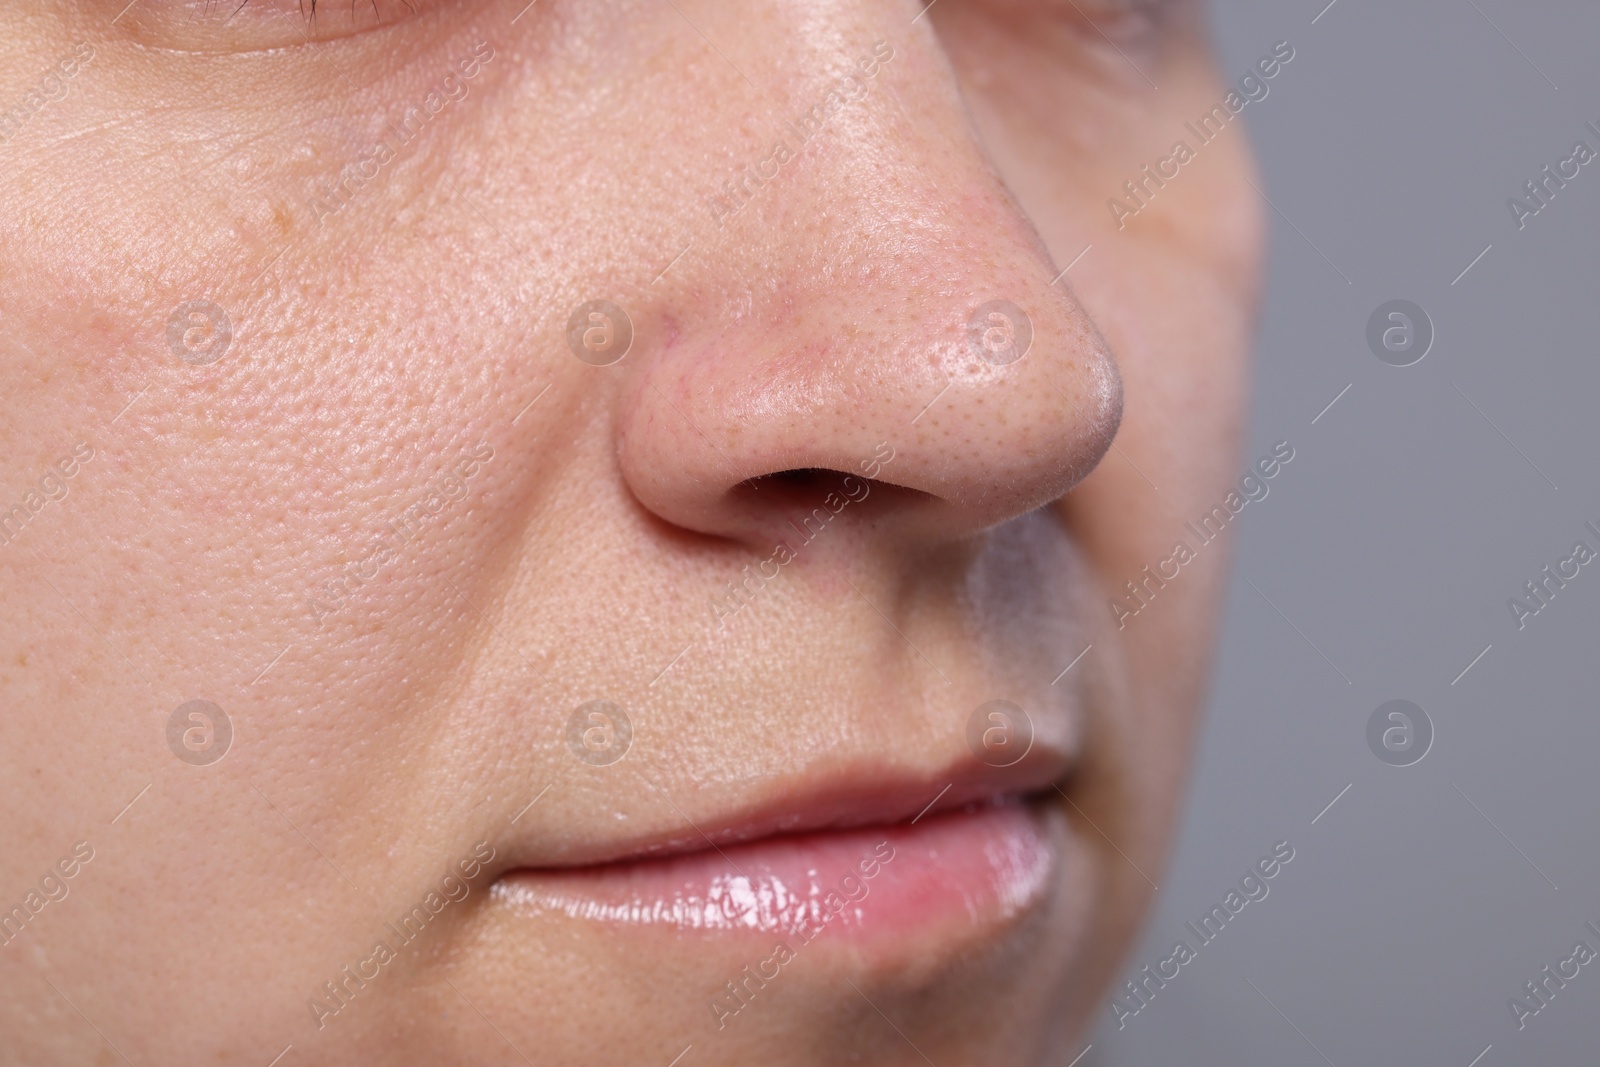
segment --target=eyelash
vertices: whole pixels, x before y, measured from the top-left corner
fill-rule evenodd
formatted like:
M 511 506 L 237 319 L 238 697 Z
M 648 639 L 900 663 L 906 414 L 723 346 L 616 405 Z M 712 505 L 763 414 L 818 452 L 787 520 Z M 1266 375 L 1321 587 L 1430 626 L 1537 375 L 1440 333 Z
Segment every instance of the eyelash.
M 309 22 L 314 21 L 317 13 L 317 6 L 318 0 L 301 0 L 300 5 L 301 14 Z M 381 13 L 378 0 L 365 0 L 371 7 L 374 17 L 381 18 Z M 249 4 L 251 0 L 240 0 L 239 4 L 233 7 L 230 17 L 242 10 Z M 361 0 L 351 0 L 350 11 L 351 17 L 354 19 L 358 6 L 361 6 Z M 411 0 L 402 0 L 406 7 L 415 13 L 416 9 Z M 209 0 L 208 9 L 216 1 Z

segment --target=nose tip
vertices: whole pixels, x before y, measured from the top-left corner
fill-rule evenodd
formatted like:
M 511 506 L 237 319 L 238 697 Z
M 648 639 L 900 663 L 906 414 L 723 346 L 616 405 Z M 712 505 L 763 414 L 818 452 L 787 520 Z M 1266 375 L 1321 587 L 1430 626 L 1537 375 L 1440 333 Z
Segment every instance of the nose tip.
M 624 476 L 638 500 L 664 520 L 686 529 L 758 544 L 777 512 L 813 487 L 849 499 L 851 482 L 871 481 L 902 491 L 876 494 L 875 522 L 951 537 L 970 535 L 1060 498 L 1090 471 L 1108 448 L 1121 418 L 1121 382 L 1113 359 L 1087 315 L 1070 294 L 1048 284 L 1048 264 L 1038 260 L 1030 271 L 1011 271 L 1010 284 L 933 284 L 933 265 L 901 273 L 891 295 L 845 281 L 799 305 L 800 281 L 787 297 L 702 330 L 684 329 L 629 382 L 618 448 Z

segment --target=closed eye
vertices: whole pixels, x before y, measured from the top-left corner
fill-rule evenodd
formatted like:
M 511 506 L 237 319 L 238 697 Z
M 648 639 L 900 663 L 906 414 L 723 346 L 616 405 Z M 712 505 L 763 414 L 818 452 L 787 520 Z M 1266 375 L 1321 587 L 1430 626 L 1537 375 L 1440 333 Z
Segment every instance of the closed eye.
M 91 0 L 93 5 L 107 12 L 107 24 L 147 46 L 170 51 L 218 53 L 262 51 L 328 41 L 384 28 L 464 4 L 466 0 L 133 0 Z

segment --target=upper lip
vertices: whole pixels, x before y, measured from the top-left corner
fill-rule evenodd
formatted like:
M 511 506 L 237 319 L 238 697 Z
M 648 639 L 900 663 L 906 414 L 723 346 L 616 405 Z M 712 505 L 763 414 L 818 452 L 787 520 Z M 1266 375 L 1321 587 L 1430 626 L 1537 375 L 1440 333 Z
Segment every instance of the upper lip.
M 645 784 L 666 810 L 665 828 L 595 839 L 576 834 L 561 844 L 549 843 L 535 852 L 512 848 L 507 858 L 510 868 L 567 868 L 668 857 L 780 836 L 906 823 L 937 813 L 1056 789 L 1070 768 L 1064 754 L 1038 747 L 1015 766 L 998 770 L 969 757 L 933 771 L 864 763 L 824 773 L 806 769 L 765 783 L 757 794 L 709 814 L 693 799 L 703 793 L 660 783 L 655 775 L 645 775 Z

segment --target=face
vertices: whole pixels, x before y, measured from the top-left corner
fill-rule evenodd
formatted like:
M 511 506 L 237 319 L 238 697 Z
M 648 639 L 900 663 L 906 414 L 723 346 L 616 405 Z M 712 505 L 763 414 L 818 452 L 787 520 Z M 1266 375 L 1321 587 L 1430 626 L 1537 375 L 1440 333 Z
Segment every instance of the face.
M 1158 881 L 1208 659 L 1227 542 L 1205 545 L 1172 576 L 1174 542 L 1232 488 L 1260 225 L 1242 128 L 1199 143 L 1185 126 L 1225 100 L 1197 7 L 1130 0 L 813 1 L 419 0 L 327 4 L 95 0 L 47 5 L 0 0 L 0 395 L 0 702 L 6 707 L 0 751 L 0 1043 L 9 1062 L 83 1062 L 294 1063 L 1037 1064 L 1071 1058 Z

